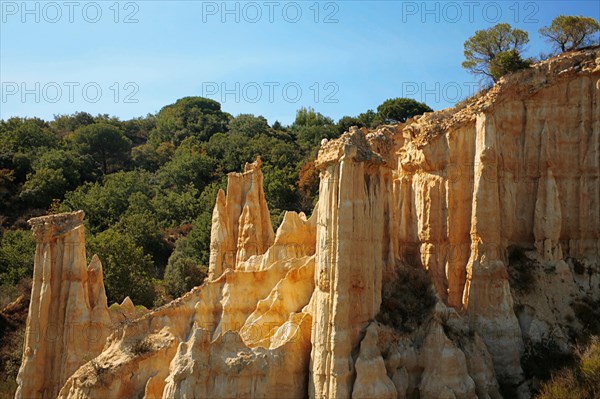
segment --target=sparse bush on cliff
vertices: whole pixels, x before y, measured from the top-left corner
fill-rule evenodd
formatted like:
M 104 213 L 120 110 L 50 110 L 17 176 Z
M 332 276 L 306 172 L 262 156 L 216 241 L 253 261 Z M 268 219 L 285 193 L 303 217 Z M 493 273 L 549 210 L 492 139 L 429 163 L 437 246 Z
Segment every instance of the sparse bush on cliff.
M 596 399 L 600 397 L 600 337 L 593 337 L 587 347 L 576 351 L 576 355 L 578 362 L 572 369 L 565 369 L 553 374 L 551 380 L 543 385 L 537 399 Z
M 525 344 L 525 350 L 521 358 L 521 364 L 524 372 L 527 378 L 535 378 L 542 381 L 548 380 L 551 376 L 552 372 L 568 366 L 572 365 L 574 360 L 571 353 L 563 351 L 553 338 L 549 337 L 537 342 L 527 341 Z
M 376 316 L 376 320 L 384 324 L 389 325 L 403 332 L 410 332 L 416 329 L 422 322 L 426 320 L 431 313 L 436 302 L 436 299 L 431 280 L 427 272 L 421 268 L 409 267 L 400 267 L 397 272 L 397 278 L 391 281 L 384 282 L 382 293 L 382 301 L 379 314 Z
M 503 76 L 509 73 L 517 71 L 529 67 L 532 61 L 523 59 L 518 51 L 514 49 L 499 53 L 498 53 L 490 63 L 489 67 L 489 71 L 495 81 L 499 80 Z
M 588 297 L 582 297 L 572 302 L 571 306 L 577 318 L 584 328 L 583 334 L 594 335 L 600 334 L 600 301 L 594 301 Z
M 151 341 L 147 338 L 143 339 L 142 339 L 135 342 L 128 348 L 131 354 L 135 356 L 140 356 L 149 352 L 153 350 L 153 345 Z
M 529 259 L 525 253 L 525 249 L 517 246 L 512 246 L 508 248 L 508 263 L 507 268 L 509 275 L 509 279 L 510 287 L 522 294 L 527 294 L 531 292 L 535 286 L 535 280 L 534 271 L 537 265 L 535 261 L 531 259 Z

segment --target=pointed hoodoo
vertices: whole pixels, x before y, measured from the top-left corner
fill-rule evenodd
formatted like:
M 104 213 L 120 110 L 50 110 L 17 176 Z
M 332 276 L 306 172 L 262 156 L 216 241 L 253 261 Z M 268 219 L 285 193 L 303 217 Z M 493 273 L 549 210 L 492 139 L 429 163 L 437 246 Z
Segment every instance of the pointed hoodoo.
M 246 164 L 243 173 L 230 173 L 228 176 L 227 195 L 220 189 L 213 212 L 211 234 L 209 274 L 209 279 L 215 279 L 228 269 L 235 269 L 239 262 L 243 262 L 252 256 L 264 254 L 273 243 L 275 235 L 272 226 L 263 188 L 263 176 L 261 170 L 262 161 L 258 156 L 255 162 Z

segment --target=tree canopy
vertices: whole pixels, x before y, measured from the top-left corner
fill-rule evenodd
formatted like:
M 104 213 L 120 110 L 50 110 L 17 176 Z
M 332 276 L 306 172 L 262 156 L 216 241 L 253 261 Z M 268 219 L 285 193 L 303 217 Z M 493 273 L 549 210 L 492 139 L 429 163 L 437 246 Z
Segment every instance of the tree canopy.
M 400 122 L 404 123 L 407 119 L 416 115 L 420 115 L 426 112 L 432 112 L 433 110 L 425 104 L 409 98 L 395 98 L 393 99 L 389 99 L 385 101 L 377 108 L 378 114 L 385 123 L 396 123 Z
M 510 55 L 515 54 L 520 55 L 524 47 L 529 41 L 528 33 L 522 30 L 513 28 L 508 23 L 500 23 L 488 29 L 478 31 L 464 43 L 464 52 L 465 60 L 462 64 L 463 68 L 476 75 L 481 75 L 489 77 L 496 81 L 497 79 L 490 69 L 490 65 L 496 56 L 502 53 Z
M 103 174 L 105 174 L 116 169 L 120 165 L 122 165 L 129 159 L 131 146 L 131 142 L 122 132 L 119 128 L 107 123 L 94 123 L 96 124 L 87 125 L 76 130 L 73 139 L 74 143 L 81 153 L 90 155 L 101 167 Z
M 539 29 L 539 33 L 549 42 L 553 44 L 556 48 L 562 52 L 569 51 L 598 43 L 594 42 L 593 35 L 600 30 L 600 23 L 593 18 L 581 16 L 571 16 L 561 15 L 553 19 L 551 25 Z
M 173 104 L 163 107 L 158 114 L 156 120 L 156 127 L 152 133 L 151 139 L 156 143 L 167 141 L 177 144 L 187 137 L 191 136 L 203 141 L 207 140 L 215 133 L 227 131 L 227 125 L 231 117 L 230 115 L 221 111 L 221 105 L 216 101 L 207 98 L 199 97 L 186 97 L 178 100 Z

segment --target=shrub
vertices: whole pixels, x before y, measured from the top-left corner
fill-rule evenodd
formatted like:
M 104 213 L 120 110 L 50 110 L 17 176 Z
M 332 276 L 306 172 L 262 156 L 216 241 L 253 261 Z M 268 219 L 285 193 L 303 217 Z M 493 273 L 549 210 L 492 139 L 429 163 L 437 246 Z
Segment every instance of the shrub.
M 140 356 L 149 352 L 153 350 L 153 345 L 151 341 L 147 338 L 141 340 L 139 340 L 134 343 L 129 349 L 129 352 L 135 356 Z
M 567 261 L 573 265 L 573 270 L 575 274 L 579 275 L 583 275 L 585 272 L 585 265 L 581 261 L 576 258 L 572 257 L 567 257 Z
M 584 328 L 584 334 L 588 334 L 595 335 L 600 334 L 600 301 L 594 301 L 587 297 L 583 297 L 572 302 L 571 306 L 577 318 Z
M 33 274 L 33 268 L 35 248 L 35 241 L 31 232 L 26 230 L 7 230 L 0 236 L 0 284 L 15 285 L 23 278 L 30 278 Z
M 414 330 L 431 315 L 436 299 L 431 280 L 426 271 L 420 268 L 408 267 L 402 267 L 397 272 L 397 278 L 385 283 L 382 292 L 382 301 L 379 314 L 375 317 L 378 321 L 384 324 L 389 325 L 401 331 L 410 332 Z
M 108 367 L 103 366 L 102 364 L 95 359 L 92 359 L 90 363 L 92 367 L 94 375 L 99 379 L 101 378 L 104 373 L 108 370 Z
M 525 343 L 525 350 L 521 358 L 521 364 L 525 374 L 529 378 L 536 378 L 543 381 L 549 380 L 552 372 L 573 364 L 574 359 L 572 354 L 564 351 L 560 348 L 553 338 L 545 338 L 540 341 L 534 342 L 530 340 Z
M 600 338 L 596 336 L 591 338 L 590 343 L 586 348 L 576 351 L 578 362 L 572 369 L 564 369 L 552 375 L 552 379 L 542 386 L 538 399 L 596 399 L 600 397 Z
M 497 81 L 501 77 L 512 72 L 513 72 L 530 67 L 531 61 L 523 59 L 518 51 L 514 49 L 499 53 L 491 60 L 489 67 L 489 71 L 495 81 Z
M 164 280 L 164 286 L 167 294 L 174 298 L 176 298 L 195 287 L 201 285 L 206 277 L 207 276 L 208 268 L 200 265 L 192 258 L 181 256 L 172 256 L 170 259 L 165 271 Z M 186 238 L 182 238 L 181 240 L 186 240 Z
M 535 277 L 533 272 L 538 264 L 533 260 L 529 259 L 525 253 L 525 249 L 520 247 L 510 246 L 508 249 L 508 264 L 507 268 L 508 270 L 510 287 L 514 289 L 519 293 L 523 294 L 527 294 L 531 292 L 535 286 Z

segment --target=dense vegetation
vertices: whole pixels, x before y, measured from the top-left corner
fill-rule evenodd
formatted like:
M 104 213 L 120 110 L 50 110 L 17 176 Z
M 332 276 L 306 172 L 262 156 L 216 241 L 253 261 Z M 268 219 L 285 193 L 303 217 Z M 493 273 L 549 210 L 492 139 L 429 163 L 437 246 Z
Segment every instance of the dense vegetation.
M 265 191 L 274 227 L 278 225 L 285 209 L 311 213 L 318 191 L 318 175 L 313 162 L 322 138 L 336 138 L 352 125 L 373 127 L 382 122 L 405 118 L 431 109 L 425 105 L 409 99 L 388 99 L 378 112 L 369 111 L 356 117 L 344 117 L 337 123 L 312 109 L 300 108 L 293 124 L 284 127 L 276 121 L 271 127 L 264 117 L 245 114 L 234 117 L 222 110 L 219 102 L 199 97 L 187 97 L 165 107 L 156 114 L 125 121 L 106 115 L 93 116 L 85 112 L 56 116 L 51 122 L 35 118 L 11 118 L 0 123 L 0 285 L 13 288 L 22 278 L 31 276 L 35 244 L 25 220 L 33 216 L 81 209 L 86 211 L 87 255 L 98 254 L 103 264 L 109 302 L 122 301 L 128 294 L 136 304 L 155 306 L 181 294 L 202 282 L 207 270 L 212 210 L 218 189 L 225 187 L 227 173 L 237 171 L 260 155 L 263 161 Z

